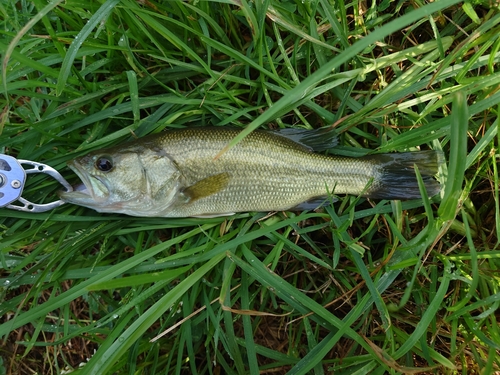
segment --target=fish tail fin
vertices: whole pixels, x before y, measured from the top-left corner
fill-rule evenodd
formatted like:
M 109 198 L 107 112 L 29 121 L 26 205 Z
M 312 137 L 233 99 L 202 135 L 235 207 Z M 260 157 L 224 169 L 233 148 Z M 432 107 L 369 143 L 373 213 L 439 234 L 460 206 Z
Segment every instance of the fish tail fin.
M 428 196 L 433 196 L 439 193 L 441 188 L 439 182 L 433 178 L 438 172 L 439 167 L 444 161 L 444 156 L 442 152 L 436 151 L 422 151 L 418 152 L 413 152 L 372 155 L 365 157 L 380 166 L 380 173 L 379 178 L 376 178 L 364 196 L 371 198 L 384 199 L 416 199 L 421 198 L 418 182 L 416 175 L 414 166 L 416 165 L 422 177 Z

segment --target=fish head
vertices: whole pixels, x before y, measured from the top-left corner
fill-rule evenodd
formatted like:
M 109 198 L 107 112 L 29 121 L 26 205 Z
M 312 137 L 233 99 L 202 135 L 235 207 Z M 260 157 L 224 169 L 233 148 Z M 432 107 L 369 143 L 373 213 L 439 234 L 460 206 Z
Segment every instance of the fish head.
M 177 195 L 182 187 L 182 177 L 174 161 L 161 150 L 157 150 L 146 148 L 115 148 L 93 152 L 71 161 L 67 165 L 81 178 L 82 184 L 75 186 L 73 192 L 59 192 L 60 198 L 66 202 L 91 208 L 99 212 L 105 212 L 122 213 L 134 216 L 161 216 L 161 212 L 173 204 Z

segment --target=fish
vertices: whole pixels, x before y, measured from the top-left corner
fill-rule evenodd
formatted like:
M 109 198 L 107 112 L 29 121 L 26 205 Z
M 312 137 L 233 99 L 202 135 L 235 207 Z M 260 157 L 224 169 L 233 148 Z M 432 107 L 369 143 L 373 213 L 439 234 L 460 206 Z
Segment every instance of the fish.
M 59 192 L 60 198 L 65 202 L 83 206 L 105 213 L 118 213 L 142 217 L 212 217 L 230 215 L 240 212 L 310 210 L 331 202 L 334 196 L 346 194 L 377 199 L 411 199 L 422 198 L 414 169 L 417 165 L 429 197 L 440 193 L 440 183 L 434 178 L 443 160 L 442 152 L 432 150 L 397 153 L 371 154 L 358 158 L 330 155 L 322 151 L 336 146 L 337 137 L 332 130 L 284 129 L 280 131 L 255 130 L 226 152 L 220 153 L 241 130 L 224 127 L 192 127 L 165 131 L 112 147 L 95 151 L 67 163 L 82 181 L 72 192 Z

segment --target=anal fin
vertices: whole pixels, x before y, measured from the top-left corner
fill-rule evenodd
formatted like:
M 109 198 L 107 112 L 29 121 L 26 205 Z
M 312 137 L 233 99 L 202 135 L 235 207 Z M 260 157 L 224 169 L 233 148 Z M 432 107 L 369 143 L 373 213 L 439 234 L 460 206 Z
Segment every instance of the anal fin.
M 331 196 L 328 197 L 324 196 L 326 197 L 322 197 L 314 198 L 312 199 L 301 203 L 294 207 L 289 210 L 291 211 L 307 211 L 314 210 L 321 207 L 337 201 L 338 199 Z

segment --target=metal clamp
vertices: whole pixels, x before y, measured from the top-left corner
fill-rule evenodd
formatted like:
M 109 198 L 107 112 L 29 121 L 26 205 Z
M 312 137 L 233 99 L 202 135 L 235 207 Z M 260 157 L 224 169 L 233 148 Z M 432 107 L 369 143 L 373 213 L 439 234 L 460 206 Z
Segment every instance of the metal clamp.
M 27 175 L 30 174 L 42 173 L 47 174 L 55 179 L 69 192 L 73 191 L 72 186 L 53 168 L 44 164 L 27 160 L 19 160 L 11 156 L 0 154 L 0 207 L 4 207 L 15 210 L 26 212 L 38 213 L 50 210 L 60 206 L 66 202 L 60 200 L 44 204 L 36 204 L 29 201 L 22 197 L 22 195 Z M 24 169 L 23 165 L 31 166 L 31 169 Z M 16 205 L 11 203 L 18 201 L 22 205 Z

